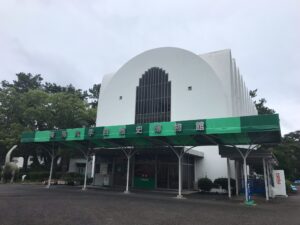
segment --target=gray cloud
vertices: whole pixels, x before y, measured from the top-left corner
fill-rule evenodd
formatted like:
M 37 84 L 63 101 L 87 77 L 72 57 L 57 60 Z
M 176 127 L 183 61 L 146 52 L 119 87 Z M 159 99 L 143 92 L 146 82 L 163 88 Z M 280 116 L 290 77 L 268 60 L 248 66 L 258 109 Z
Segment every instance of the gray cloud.
M 55 0 L 2 0 L 0 8 L 0 79 L 12 80 L 17 72 L 41 73 L 45 80 L 62 84 L 72 83 L 77 87 L 87 89 L 95 83 L 101 82 L 102 75 L 115 71 L 133 56 L 151 48 L 163 46 L 174 46 L 184 48 L 199 54 L 220 49 L 231 48 L 249 89 L 259 88 L 259 97 L 265 97 L 268 101 L 268 105 L 280 113 L 283 133 L 289 132 L 300 128 L 300 120 L 297 113 L 300 108 L 299 92 L 300 80 L 299 74 L 300 70 L 300 33 L 299 29 L 300 13 L 300 4 L 298 0 L 280 1 L 269 0 L 239 1 L 230 0 L 208 1 L 157 1 L 125 1 L 67 0 L 63 1 Z

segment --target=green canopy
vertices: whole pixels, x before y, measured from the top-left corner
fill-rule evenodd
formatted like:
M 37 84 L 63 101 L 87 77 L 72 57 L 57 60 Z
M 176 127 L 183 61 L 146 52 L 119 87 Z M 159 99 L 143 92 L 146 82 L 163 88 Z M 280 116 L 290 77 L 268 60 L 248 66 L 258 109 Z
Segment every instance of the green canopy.
M 38 143 L 61 142 L 67 142 L 75 144 L 80 142 L 85 143 L 92 143 L 94 147 L 110 148 L 119 147 L 137 147 L 162 146 L 192 146 L 215 145 L 234 145 L 251 144 L 274 143 L 280 142 L 281 135 L 280 130 L 279 117 L 277 113 L 270 115 L 261 115 L 223 118 L 203 119 L 199 119 L 184 121 L 160 122 L 149 123 L 111 126 L 84 128 L 79 128 L 56 130 L 52 130 L 28 132 L 24 132 L 21 137 L 21 143 Z

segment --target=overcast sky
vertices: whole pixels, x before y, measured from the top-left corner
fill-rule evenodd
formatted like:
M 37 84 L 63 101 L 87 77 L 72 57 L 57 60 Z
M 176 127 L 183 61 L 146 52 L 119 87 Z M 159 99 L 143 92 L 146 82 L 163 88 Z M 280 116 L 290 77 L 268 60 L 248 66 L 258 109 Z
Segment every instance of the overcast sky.
M 186 0 L 182 1 L 170 0 L 138 0 L 134 1 L 90 0 L 0 0 L 0 80 L 13 80 L 18 72 L 41 74 L 45 80 L 63 85 L 71 83 L 78 88 L 87 89 L 95 83 L 101 83 L 103 74 L 114 72 L 132 57 L 146 50 L 157 47 L 170 46 L 183 48 L 198 54 L 213 51 L 230 48 L 240 70 L 249 89 L 258 89 L 259 96 L 267 99 L 269 107 L 274 108 L 280 115 L 283 134 L 300 129 L 300 0 L 253 0 L 240 1 L 226 0 L 214 1 Z

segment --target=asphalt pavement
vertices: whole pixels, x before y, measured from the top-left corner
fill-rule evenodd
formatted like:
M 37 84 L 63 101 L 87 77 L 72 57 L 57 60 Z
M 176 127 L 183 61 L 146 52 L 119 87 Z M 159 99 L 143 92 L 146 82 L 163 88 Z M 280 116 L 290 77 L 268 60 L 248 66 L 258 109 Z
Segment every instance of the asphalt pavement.
M 86 191 L 82 191 L 79 187 L 57 186 L 52 186 L 49 190 L 42 185 L 14 184 L 0 184 L 0 225 L 94 225 L 98 224 L 109 225 L 195 225 L 201 224 L 210 225 L 253 225 L 300 225 L 300 195 L 291 196 L 287 198 L 277 199 L 266 202 L 263 199 L 259 200 L 257 206 L 245 206 L 240 198 L 234 198 L 228 201 L 226 197 L 202 196 L 197 194 L 188 195 L 186 199 L 176 199 L 172 193 L 158 193 L 136 192 L 127 194 L 117 191 L 90 189 Z

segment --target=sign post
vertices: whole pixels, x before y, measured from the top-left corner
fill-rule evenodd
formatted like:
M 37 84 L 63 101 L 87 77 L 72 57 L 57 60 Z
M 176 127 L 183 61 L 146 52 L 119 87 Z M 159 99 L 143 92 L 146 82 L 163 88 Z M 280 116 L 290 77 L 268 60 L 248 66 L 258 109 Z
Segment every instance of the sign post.
M 245 204 L 250 206 L 254 206 L 256 205 L 253 199 L 252 198 L 251 183 L 251 179 L 248 179 L 247 182 L 247 202 L 246 200 Z

